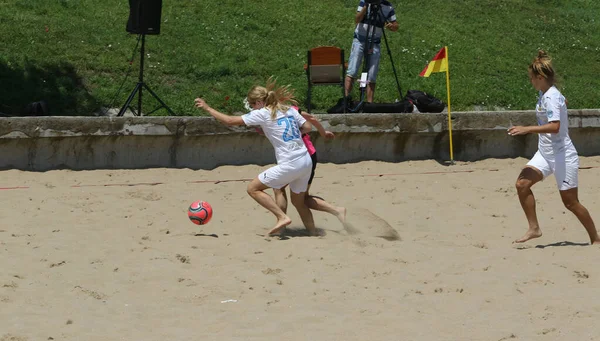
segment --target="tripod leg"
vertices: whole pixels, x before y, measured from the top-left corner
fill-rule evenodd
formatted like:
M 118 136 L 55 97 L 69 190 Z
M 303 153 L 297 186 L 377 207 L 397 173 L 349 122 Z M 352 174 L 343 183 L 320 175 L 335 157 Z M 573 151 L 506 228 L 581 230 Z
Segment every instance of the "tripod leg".
M 134 89 L 129 96 L 126 102 L 123 106 L 119 112 L 117 116 L 123 116 L 126 110 L 130 105 L 130 104 L 138 90 L 140 90 L 142 83 L 137 83 L 136 87 Z M 135 110 L 131 109 L 133 110 L 135 116 Z
M 140 86 L 138 96 L 138 116 L 142 116 L 142 86 Z M 143 82 L 140 84 L 146 85 Z
M 392 56 L 388 43 L 387 38 L 384 31 L 384 38 L 386 45 L 386 46 L 394 74 L 398 90 L 400 98 L 399 99 L 403 97 L 401 89 L 398 79 Z
M 171 115 L 175 116 L 174 112 L 145 84 L 143 78 L 144 62 L 145 40 L 145 34 L 142 34 L 141 37 L 140 61 L 139 80 L 136 86 L 119 112 L 118 116 L 123 116 L 125 112 L 128 107 L 136 114 L 134 109 L 129 106 L 134 97 L 139 90 L 138 99 L 138 110 L 137 115 L 142 116 L 142 87 L 145 87 L 154 98 L 159 101 L 160 104 L 168 110 Z
M 388 54 L 390 58 L 390 60 L 394 74 L 399 94 L 399 99 L 403 98 L 403 97 L 400 85 L 394 64 L 390 48 L 388 43 L 386 34 L 385 33 L 385 28 L 381 30 L 384 38 Z M 383 16 L 383 10 L 380 8 L 381 15 Z
M 175 116 L 174 112 L 153 92 L 148 85 L 144 83 L 143 85 L 148 91 L 162 106 L 162 107 L 166 108 L 171 115 Z
M 308 113 L 311 113 L 311 102 L 312 86 L 309 84 L 307 91 L 307 105 Z

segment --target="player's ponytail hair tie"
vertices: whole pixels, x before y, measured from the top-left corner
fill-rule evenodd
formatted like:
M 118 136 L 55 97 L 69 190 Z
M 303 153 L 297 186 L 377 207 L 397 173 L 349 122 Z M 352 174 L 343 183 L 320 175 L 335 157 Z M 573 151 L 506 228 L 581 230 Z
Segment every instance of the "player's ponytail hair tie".
M 550 56 L 548 55 L 546 51 L 542 50 L 538 50 L 538 54 L 536 58 L 532 62 L 529 66 L 529 70 L 535 75 L 540 75 L 545 78 L 552 83 L 554 83 L 555 76 L 555 72 L 551 62 L 552 60 Z
M 266 89 L 267 91 L 267 95 L 265 101 L 265 105 L 271 112 L 271 119 L 275 119 L 277 116 L 277 111 L 281 111 L 284 112 L 288 110 L 290 105 L 297 105 L 298 103 L 294 98 L 293 91 L 289 85 L 285 86 L 276 87 L 276 83 L 272 76 L 267 81 Z

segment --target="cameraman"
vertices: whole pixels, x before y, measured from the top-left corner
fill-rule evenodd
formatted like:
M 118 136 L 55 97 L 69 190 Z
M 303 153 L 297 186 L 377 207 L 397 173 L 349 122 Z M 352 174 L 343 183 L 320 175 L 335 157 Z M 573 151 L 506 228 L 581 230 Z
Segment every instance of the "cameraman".
M 354 33 L 352 46 L 345 83 L 345 94 L 348 99 L 348 103 L 350 103 L 350 94 L 355 80 L 361 71 L 360 68 L 364 54 L 364 49 L 368 49 L 368 54 L 367 59 L 368 63 L 367 92 L 367 102 L 372 103 L 375 89 L 375 85 L 380 61 L 380 45 L 383 28 L 386 28 L 394 32 L 398 30 L 399 26 L 396 18 L 395 11 L 391 3 L 386 0 L 360 0 L 355 18 L 356 27 Z

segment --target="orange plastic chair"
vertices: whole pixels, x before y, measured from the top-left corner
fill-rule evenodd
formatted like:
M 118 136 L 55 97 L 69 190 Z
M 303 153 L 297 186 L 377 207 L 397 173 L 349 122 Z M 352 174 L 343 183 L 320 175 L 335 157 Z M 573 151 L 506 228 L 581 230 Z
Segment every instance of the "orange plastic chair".
M 345 74 L 348 65 L 344 60 L 344 50 L 334 46 L 321 46 L 308 50 L 307 55 L 308 63 L 304 65 L 308 80 L 307 99 L 307 106 L 309 114 L 311 110 L 311 100 L 312 88 L 315 86 L 340 86 L 342 90 L 342 96 L 344 100 L 344 114 L 347 106 L 344 86 Z

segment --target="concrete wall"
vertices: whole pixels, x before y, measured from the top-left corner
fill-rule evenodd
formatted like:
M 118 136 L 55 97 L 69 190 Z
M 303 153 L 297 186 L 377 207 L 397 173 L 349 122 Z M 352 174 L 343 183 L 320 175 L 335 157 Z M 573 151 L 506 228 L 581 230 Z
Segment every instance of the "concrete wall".
M 82 169 L 116 168 L 127 169 L 159 167 L 210 169 L 223 165 L 268 164 L 275 162 L 273 149 L 265 137 L 257 134 L 251 127 L 226 127 L 207 117 L 21 117 L 0 118 L 0 168 L 42 171 L 59 168 Z M 321 162 L 346 163 L 367 160 L 398 161 L 424 159 L 450 160 L 447 114 L 420 114 L 352 114 L 318 115 L 326 128 L 336 133 L 336 140 L 326 141 L 313 131 L 313 139 Z M 509 125 L 535 125 L 536 121 L 533 111 L 509 111 L 503 112 L 452 112 L 453 149 L 455 161 L 473 161 L 486 158 L 531 157 L 537 148 L 537 135 L 513 137 L 507 135 L 506 130 Z M 580 155 L 600 155 L 600 109 L 570 110 L 570 134 Z

